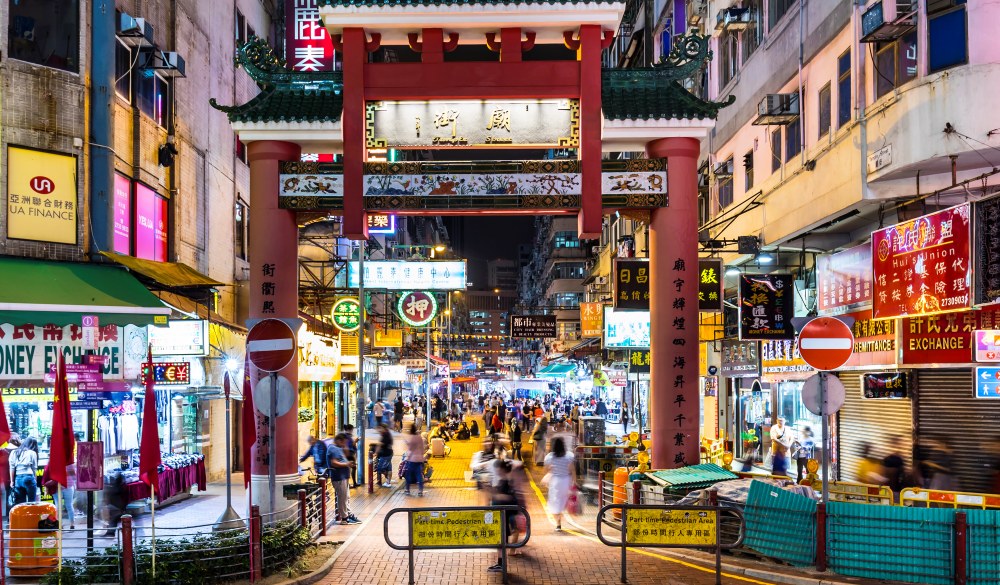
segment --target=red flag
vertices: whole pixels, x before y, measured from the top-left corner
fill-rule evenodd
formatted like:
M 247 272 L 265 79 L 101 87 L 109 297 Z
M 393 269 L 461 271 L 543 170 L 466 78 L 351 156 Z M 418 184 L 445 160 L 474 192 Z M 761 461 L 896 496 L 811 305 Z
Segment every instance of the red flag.
M 10 430 L 2 397 L 2 393 L 0 393 L 0 446 L 2 446 L 8 442 L 12 434 Z
M 143 366 L 146 370 L 140 446 L 139 476 L 141 481 L 150 486 L 153 493 L 158 491 L 158 468 L 161 464 L 160 443 L 159 439 L 156 406 L 156 398 L 154 390 L 155 376 L 150 346 L 147 363 Z
M 58 356 L 54 395 L 50 449 L 49 458 L 46 471 L 49 477 L 64 487 L 67 487 L 67 472 L 66 468 L 74 463 L 75 435 L 74 437 L 64 354 L 60 351 Z M 4 427 L 7 419 L 4 415 Z M 7 437 L 11 435 L 7 430 Z
M 251 365 L 248 356 L 248 351 L 244 369 L 243 394 L 242 421 L 242 456 L 244 472 L 244 481 L 245 487 L 249 486 L 251 477 L 252 448 L 257 439 L 257 423 L 251 385 L 250 370 Z

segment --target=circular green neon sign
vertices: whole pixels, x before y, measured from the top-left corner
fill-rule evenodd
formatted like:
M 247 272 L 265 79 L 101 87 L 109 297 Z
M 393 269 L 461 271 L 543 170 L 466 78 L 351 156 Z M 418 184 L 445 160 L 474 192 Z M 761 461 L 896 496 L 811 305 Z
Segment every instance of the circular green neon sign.
M 358 330 L 361 325 L 361 308 L 358 299 L 351 297 L 344 297 L 336 301 L 331 310 L 331 317 L 336 328 L 343 332 L 353 332 Z
M 422 291 L 413 291 L 411 292 L 405 292 L 401 295 L 397 304 L 397 311 L 403 321 L 412 326 L 418 327 L 426 325 L 432 321 L 437 314 L 438 306 L 435 296 L 431 293 Z

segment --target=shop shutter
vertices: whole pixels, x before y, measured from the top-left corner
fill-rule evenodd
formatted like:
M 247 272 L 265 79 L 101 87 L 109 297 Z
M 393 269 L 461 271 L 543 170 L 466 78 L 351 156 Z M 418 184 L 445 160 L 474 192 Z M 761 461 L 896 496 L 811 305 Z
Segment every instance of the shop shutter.
M 917 379 L 918 438 L 944 440 L 953 448 L 953 468 L 961 491 L 990 492 L 991 472 L 989 466 L 997 455 L 990 452 L 991 442 L 995 440 L 1000 423 L 1000 401 L 974 398 L 972 369 L 958 370 L 920 370 Z
M 838 425 L 839 456 L 840 462 L 838 479 L 845 481 L 860 481 L 856 474 L 861 458 L 862 445 L 866 442 L 871 445 L 873 455 L 879 459 L 885 457 L 891 438 L 898 437 L 901 441 L 901 449 L 909 470 L 912 460 L 913 414 L 912 399 L 862 399 L 861 376 L 863 372 L 843 372 L 838 374 L 846 389 L 846 401 L 839 414 Z

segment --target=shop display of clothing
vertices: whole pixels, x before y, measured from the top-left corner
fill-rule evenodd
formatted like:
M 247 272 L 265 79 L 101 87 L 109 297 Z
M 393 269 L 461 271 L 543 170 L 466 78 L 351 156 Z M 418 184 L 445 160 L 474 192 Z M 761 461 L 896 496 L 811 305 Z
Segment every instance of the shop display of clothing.
M 161 502 L 178 494 L 189 491 L 191 487 L 197 485 L 199 491 L 207 491 L 207 475 L 204 456 L 199 454 L 177 453 L 162 453 L 161 457 L 162 463 L 158 469 L 157 502 Z M 126 486 L 127 498 L 129 502 L 144 499 L 151 496 L 151 488 L 139 479 L 138 468 L 122 471 Z
M 115 413 L 98 416 L 98 427 L 101 441 L 103 442 L 105 456 L 113 455 L 121 451 L 128 451 L 139 448 L 139 418 L 134 412 L 129 414 L 123 414 Z

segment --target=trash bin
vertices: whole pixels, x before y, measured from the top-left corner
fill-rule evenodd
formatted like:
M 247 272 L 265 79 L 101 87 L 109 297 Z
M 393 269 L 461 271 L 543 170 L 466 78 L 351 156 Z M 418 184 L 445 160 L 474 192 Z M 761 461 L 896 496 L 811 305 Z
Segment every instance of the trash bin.
M 10 509 L 10 533 L 7 560 L 10 576 L 34 576 L 43 575 L 55 570 L 58 564 L 58 541 L 56 507 L 50 503 L 20 503 Z

